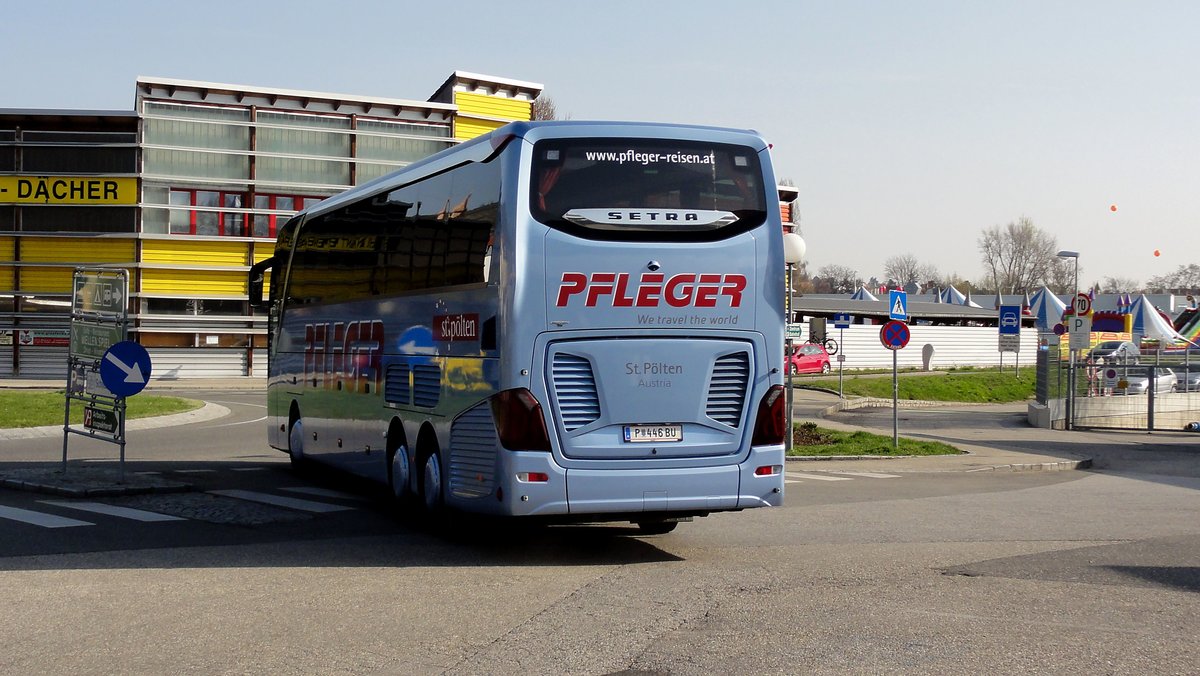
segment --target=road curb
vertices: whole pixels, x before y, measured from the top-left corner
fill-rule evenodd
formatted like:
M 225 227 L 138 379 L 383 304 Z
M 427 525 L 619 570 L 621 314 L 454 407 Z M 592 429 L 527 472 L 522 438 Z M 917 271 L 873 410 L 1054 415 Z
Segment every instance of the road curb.
M 950 472 L 1034 472 L 1079 470 L 1091 468 L 1094 460 L 1088 456 L 1073 460 L 1069 460 L 1023 463 L 1003 463 L 987 466 L 964 468 L 942 468 L 933 471 Z M 865 408 L 890 408 L 893 403 L 891 399 L 867 397 L 857 397 L 850 399 L 844 399 L 817 411 L 818 417 L 825 419 L 843 411 Z M 896 402 L 899 408 L 906 409 L 952 408 L 982 406 L 987 404 L 917 400 L 900 400 Z M 788 462 L 795 461 L 854 460 L 863 461 L 912 459 L 918 456 L 803 456 L 786 458 Z M 968 449 L 947 441 L 942 441 L 959 449 L 962 453 L 958 455 L 938 456 L 920 456 L 930 458 L 961 459 L 977 456 Z M 834 422 L 852 429 L 859 429 L 844 423 Z
M 1015 463 L 968 469 L 963 472 L 976 472 L 999 471 L 1022 472 L 1065 471 L 1088 469 L 1092 467 L 1093 458 L 1083 458 L 1078 460 L 1068 460 L 1052 462 L 1032 463 Z
M 167 480 L 153 475 L 128 474 L 123 479 L 118 469 L 109 467 L 70 467 L 65 473 L 61 467 L 11 470 L 0 473 L 0 486 L 30 492 L 78 498 L 126 496 L 154 493 L 161 494 L 193 491 L 195 486 L 183 482 Z
M 189 424 L 222 418 L 230 414 L 230 410 L 224 406 L 210 402 L 204 402 L 204 406 L 194 410 L 176 414 L 133 419 L 126 421 L 126 431 L 152 429 L 156 428 Z M 0 440 L 17 440 L 60 436 L 64 433 L 62 425 L 19 428 L 0 429 Z

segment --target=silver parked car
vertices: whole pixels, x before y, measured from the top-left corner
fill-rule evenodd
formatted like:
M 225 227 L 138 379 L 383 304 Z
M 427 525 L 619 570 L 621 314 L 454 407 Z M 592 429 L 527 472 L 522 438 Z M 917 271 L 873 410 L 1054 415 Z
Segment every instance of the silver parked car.
M 1150 368 L 1143 366 L 1129 368 L 1121 377 L 1128 383 L 1128 387 L 1124 389 L 1118 388 L 1113 393 L 1118 395 L 1127 394 L 1131 395 L 1146 394 L 1149 388 L 1150 378 L 1149 374 Z M 1155 367 L 1155 394 L 1174 391 L 1177 381 L 1177 377 L 1170 367 Z
M 1177 380 L 1175 387 L 1175 391 L 1180 392 L 1195 392 L 1200 391 L 1200 363 L 1191 363 L 1187 364 L 1181 364 L 1173 367 Z
M 1136 364 L 1140 356 L 1140 350 L 1135 344 L 1129 341 L 1112 340 L 1114 341 L 1104 341 L 1096 345 L 1088 354 L 1088 358 L 1096 363 Z

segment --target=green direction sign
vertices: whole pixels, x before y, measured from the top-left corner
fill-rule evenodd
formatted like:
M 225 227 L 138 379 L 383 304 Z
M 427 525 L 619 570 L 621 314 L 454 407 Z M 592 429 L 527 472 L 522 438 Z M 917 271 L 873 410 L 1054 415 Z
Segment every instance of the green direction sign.
M 93 324 L 73 321 L 71 325 L 70 351 L 72 355 L 99 359 L 103 358 L 109 347 L 123 339 L 122 327 L 118 325 Z
M 111 315 L 124 315 L 126 308 L 126 279 L 124 275 L 109 272 L 89 271 L 76 271 L 74 283 L 73 310 Z

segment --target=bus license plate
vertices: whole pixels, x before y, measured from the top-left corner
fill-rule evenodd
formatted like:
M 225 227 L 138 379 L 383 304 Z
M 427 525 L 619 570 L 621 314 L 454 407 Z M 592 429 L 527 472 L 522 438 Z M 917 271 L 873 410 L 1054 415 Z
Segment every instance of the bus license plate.
M 624 430 L 624 441 L 633 443 L 644 442 L 677 442 L 682 441 L 682 425 L 625 425 Z

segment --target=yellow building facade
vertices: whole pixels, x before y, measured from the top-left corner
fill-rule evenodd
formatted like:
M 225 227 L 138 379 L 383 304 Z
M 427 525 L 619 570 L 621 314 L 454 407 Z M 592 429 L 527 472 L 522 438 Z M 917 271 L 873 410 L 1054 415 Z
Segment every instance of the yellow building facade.
M 79 266 L 116 266 L 129 270 L 131 335 L 151 352 L 157 379 L 265 374 L 266 319 L 249 311 L 245 279 L 250 265 L 270 255 L 277 229 L 293 214 L 335 194 L 512 121 L 530 119 L 532 102 L 542 92 L 539 84 L 458 71 L 451 75 L 429 100 L 417 101 L 154 78 L 138 78 L 134 111 L 37 111 L 0 109 L 0 377 L 64 378 L 72 273 Z

